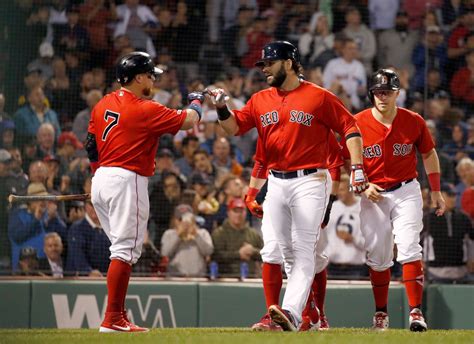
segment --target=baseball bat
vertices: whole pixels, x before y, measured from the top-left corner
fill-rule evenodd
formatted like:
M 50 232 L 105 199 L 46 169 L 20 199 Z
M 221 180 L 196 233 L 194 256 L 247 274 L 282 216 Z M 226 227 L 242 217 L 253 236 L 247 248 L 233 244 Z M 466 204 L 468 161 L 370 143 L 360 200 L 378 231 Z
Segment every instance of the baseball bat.
M 9 195 L 8 200 L 11 203 L 19 202 L 40 201 L 52 201 L 56 202 L 61 201 L 84 201 L 90 198 L 90 194 L 86 193 L 87 194 L 82 194 L 60 195 L 45 195 L 33 196 L 35 195 L 27 196 L 23 196 L 11 194 Z

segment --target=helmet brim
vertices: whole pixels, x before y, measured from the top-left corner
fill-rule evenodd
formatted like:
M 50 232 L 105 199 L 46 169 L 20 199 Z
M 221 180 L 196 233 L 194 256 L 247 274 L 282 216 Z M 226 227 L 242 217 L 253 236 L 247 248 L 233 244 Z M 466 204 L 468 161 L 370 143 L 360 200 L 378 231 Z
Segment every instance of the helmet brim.
M 257 61 L 254 65 L 257 67 L 262 67 L 264 66 L 266 61 L 273 61 L 282 60 L 282 59 L 278 57 L 273 57 L 275 58 L 265 58 Z
M 370 86 L 370 91 L 381 90 L 389 90 L 396 91 L 400 89 L 400 88 L 397 87 L 392 85 L 386 84 L 376 84 L 371 87 Z
M 153 74 L 156 76 L 161 75 L 163 72 L 163 70 L 155 66 L 153 69 Z

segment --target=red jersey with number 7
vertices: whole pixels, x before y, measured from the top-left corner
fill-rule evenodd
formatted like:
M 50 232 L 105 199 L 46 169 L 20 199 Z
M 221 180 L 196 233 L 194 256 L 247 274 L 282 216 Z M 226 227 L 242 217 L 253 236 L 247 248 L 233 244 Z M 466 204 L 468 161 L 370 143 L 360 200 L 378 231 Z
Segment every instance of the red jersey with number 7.
M 158 146 L 158 137 L 166 133 L 176 134 L 183 124 L 186 117 L 186 111 L 170 109 L 154 101 L 141 99 L 129 91 L 122 88 L 103 97 L 92 110 L 88 131 L 95 135 L 99 159 L 99 166 L 118 167 L 133 171 L 140 175 L 147 176 L 152 176 L 154 172 L 155 162 L 154 160 Z
M 397 113 L 390 127 L 386 126 L 380 122 L 373 116 L 371 107 L 355 115 L 363 140 L 363 152 L 364 168 L 370 183 L 373 183 L 383 188 L 388 188 L 401 182 L 417 177 L 416 164 L 417 164 L 416 153 L 416 149 L 422 154 L 427 153 L 435 147 L 434 142 L 426 125 L 425 121 L 419 114 L 403 108 L 397 108 Z

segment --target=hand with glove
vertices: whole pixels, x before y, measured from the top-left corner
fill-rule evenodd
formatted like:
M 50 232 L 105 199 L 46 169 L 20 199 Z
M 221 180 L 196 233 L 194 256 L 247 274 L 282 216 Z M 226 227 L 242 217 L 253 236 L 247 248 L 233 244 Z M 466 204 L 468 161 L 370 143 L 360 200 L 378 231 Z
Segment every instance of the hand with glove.
M 191 103 L 194 101 L 199 101 L 199 102 L 201 106 L 205 99 L 205 95 L 201 92 L 196 91 L 194 92 L 189 93 L 187 98 L 189 103 Z
M 330 217 L 330 213 L 332 208 L 332 205 L 335 200 L 337 200 L 337 196 L 332 194 L 331 193 L 329 200 L 325 213 L 321 226 L 321 229 L 324 229 L 327 225 L 329 221 Z
M 350 186 L 351 190 L 355 192 L 357 194 L 359 194 L 365 191 L 369 186 L 368 178 L 363 168 L 363 164 L 353 164 L 352 166 L 351 164 Z
M 247 207 L 252 214 L 253 215 L 259 218 L 263 218 L 263 209 L 261 205 L 256 202 L 256 197 L 260 190 L 256 188 L 250 187 L 244 199 Z
M 213 104 L 218 108 L 222 108 L 226 107 L 226 103 L 230 98 L 222 88 L 216 88 L 212 89 L 205 89 L 204 92 L 208 94 L 210 97 Z

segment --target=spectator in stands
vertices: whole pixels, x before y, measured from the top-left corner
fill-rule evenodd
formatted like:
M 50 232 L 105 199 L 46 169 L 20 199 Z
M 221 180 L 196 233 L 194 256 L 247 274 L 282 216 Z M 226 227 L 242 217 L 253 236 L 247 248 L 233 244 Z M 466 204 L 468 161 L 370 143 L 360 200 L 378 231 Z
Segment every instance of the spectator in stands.
M 60 160 L 61 164 L 67 165 L 75 159 L 77 150 L 80 150 L 84 148 L 83 145 L 72 131 L 65 131 L 59 136 L 57 144 L 57 155 Z
M 325 252 L 329 260 L 328 270 L 328 274 L 333 277 L 341 277 L 350 278 L 368 276 L 368 270 L 365 264 L 366 261 L 364 245 L 365 241 L 360 229 L 360 197 L 355 197 L 354 193 L 349 190 L 349 177 L 345 174 L 342 175 L 338 192 L 338 200 L 333 203 L 330 220 L 325 230 L 321 232 L 323 241 L 320 245 L 326 245 Z
M 350 97 L 351 103 L 355 110 L 361 109 L 362 105 L 361 97 L 366 97 L 366 84 L 367 76 L 364 66 L 357 58 L 359 53 L 357 44 L 354 40 L 349 38 L 345 40 L 342 52 L 342 57 L 335 58 L 329 61 L 324 70 L 323 75 L 324 87 L 329 89 L 334 88 L 334 84 L 340 84 L 349 97 Z
M 67 23 L 54 26 L 54 33 L 53 44 L 58 55 L 63 55 L 67 49 L 75 49 L 83 59 L 89 59 L 90 43 L 90 39 L 86 29 L 79 23 L 80 16 L 79 15 L 79 7 L 76 5 L 71 5 L 66 9 Z
M 11 193 L 19 195 L 26 195 L 29 182 L 29 178 L 23 170 L 22 167 L 22 158 L 20 150 L 21 149 L 14 147 L 7 149 L 11 156 L 11 159 L 9 163 L 9 174 L 5 181 L 7 188 Z
M 428 9 L 429 10 L 433 10 L 441 6 L 442 0 L 431 0 L 428 5 L 426 1 L 403 1 L 402 8 L 408 15 L 409 21 L 409 28 L 412 30 L 417 30 L 422 29 L 423 25 L 423 20 Z
M 30 182 L 31 183 L 41 183 L 46 186 L 46 182 L 48 175 L 48 170 L 46 165 L 43 161 L 37 160 L 31 163 L 29 167 L 28 174 Z
M 42 76 L 46 80 L 50 79 L 53 75 L 53 68 L 52 64 L 54 55 L 54 49 L 50 42 L 44 41 L 39 47 L 39 58 L 36 59 L 30 62 L 26 68 L 34 70 L 39 70 Z
M 369 0 L 368 4 L 370 27 L 375 32 L 381 32 L 391 30 L 396 26 L 396 22 L 397 12 L 400 6 L 400 0 L 384 0 L 380 1 L 374 0 Z
M 148 35 L 149 28 L 153 28 L 158 24 L 158 20 L 150 8 L 146 5 L 141 5 L 139 0 L 126 0 L 123 4 L 116 7 L 117 17 L 118 21 L 115 26 L 114 37 L 126 34 L 131 41 L 131 45 L 137 50 L 145 51 L 153 57 L 156 57 L 156 51 L 153 45 L 152 38 Z
M 183 156 L 179 159 L 175 161 L 175 165 L 179 168 L 179 170 L 185 177 L 189 178 L 192 173 L 193 169 L 193 160 L 194 154 L 199 147 L 199 141 L 197 137 L 193 135 L 189 135 L 182 139 L 181 147 L 181 151 Z
M 45 162 L 48 172 L 46 181 L 46 185 L 47 189 L 51 192 L 55 192 L 62 191 L 60 187 L 61 187 L 61 177 L 62 175 L 60 170 L 62 166 L 59 157 L 55 155 L 46 155 L 43 160 Z
M 91 61 L 101 64 L 105 64 L 105 60 L 103 57 L 109 53 L 108 49 L 109 45 L 108 29 L 107 25 L 112 21 L 116 19 L 116 6 L 114 1 L 104 2 L 106 1 L 86 0 L 79 8 L 79 13 L 80 15 L 79 22 L 86 30 L 90 39 L 91 57 Z
M 222 225 L 215 230 L 212 234 L 214 249 L 213 260 L 218 263 L 220 273 L 225 276 L 233 276 L 235 277 L 240 275 L 240 263 L 244 262 L 248 263 L 249 271 L 249 276 L 256 276 L 256 272 L 260 269 L 259 265 L 261 258 L 259 253 L 263 246 L 263 241 L 257 231 L 249 226 L 246 222 L 246 218 L 247 212 L 245 202 L 240 198 L 235 198 L 230 201 L 227 206 L 227 218 Z
M 86 201 L 85 208 L 85 218 L 81 221 L 77 221 L 69 228 L 68 235 L 68 248 L 66 266 L 66 271 L 80 275 L 87 275 L 91 277 L 99 277 L 106 273 L 108 268 L 110 251 L 109 252 L 110 242 L 106 235 L 101 227 L 95 211 L 90 201 Z
M 236 13 L 236 17 L 232 20 L 225 24 L 222 33 L 222 40 L 221 38 L 224 53 L 228 61 L 233 65 L 240 65 L 240 57 L 243 56 L 247 48 L 246 39 L 246 33 L 251 26 L 254 17 L 255 7 L 251 7 L 247 5 L 238 6 Z M 232 3 L 231 1 L 226 1 L 226 12 L 228 5 Z M 235 8 L 235 4 L 230 6 Z
M 412 61 L 415 67 L 415 73 L 413 81 L 415 90 L 422 92 L 424 88 L 425 80 L 425 68 L 432 69 L 436 69 L 440 71 L 443 86 L 447 82 L 445 69 L 447 62 L 447 54 L 442 33 L 439 26 L 430 26 L 426 28 L 426 35 L 421 36 L 421 40 L 415 48 L 412 57 Z M 426 56 L 429 59 L 426 61 Z
M 334 46 L 334 35 L 330 29 L 327 16 L 320 12 L 314 15 L 309 25 L 309 30 L 301 35 L 298 44 L 299 51 L 301 55 L 303 64 L 306 66 L 318 66 L 324 68 L 328 60 L 329 55 L 331 59 L 333 54 L 332 50 Z
M 471 183 L 471 176 L 474 172 L 474 161 L 468 157 L 461 159 L 458 163 L 456 167 L 457 178 L 458 182 L 456 185 L 456 192 L 457 196 L 456 203 L 456 208 L 460 209 L 461 205 L 461 197 L 466 189 Z
M 168 275 L 173 276 L 185 276 L 196 277 L 205 276 L 207 272 L 207 263 L 213 251 L 213 245 L 211 237 L 207 230 L 198 227 L 192 207 L 186 204 L 179 204 L 174 211 L 174 226 L 170 229 L 166 230 L 161 240 L 161 255 L 169 258 L 168 271 Z
M 154 189 L 157 183 L 162 181 L 163 174 L 174 173 L 183 179 L 187 179 L 184 175 L 180 173 L 180 169 L 175 165 L 174 154 L 170 149 L 166 148 L 160 148 L 157 152 L 155 159 L 155 169 L 154 174 L 149 180 L 149 184 L 148 188 L 150 191 Z
M 364 65 L 366 73 L 370 75 L 373 69 L 372 63 L 376 53 L 376 41 L 374 33 L 363 23 L 361 21 L 361 14 L 357 7 L 349 7 L 345 15 L 346 23 L 343 33 L 349 38 L 353 39 L 358 46 L 359 55 L 359 59 Z
M 39 265 L 37 251 L 34 247 L 25 247 L 20 250 L 18 265 L 18 270 L 14 270 L 14 274 L 24 276 L 36 276 L 40 275 L 38 269 Z
M 216 198 L 216 192 L 215 188 L 205 174 L 195 173 L 190 177 L 190 186 L 195 193 L 194 203 L 196 207 L 196 212 L 202 220 L 200 226 L 206 229 L 211 233 L 216 226 L 216 214 L 220 207 L 219 203 Z
M 220 204 L 219 209 L 216 215 L 215 220 L 219 226 L 222 224 L 227 217 L 228 210 L 227 207 L 230 201 L 236 198 L 242 198 L 244 190 L 244 184 L 241 178 L 231 174 L 227 174 L 222 181 L 221 187 L 221 191 L 218 198 Z
M 462 193 L 461 198 L 461 209 L 467 214 L 468 214 L 473 222 L 474 224 L 474 168 L 470 173 L 466 179 L 467 184 L 464 192 Z
M 450 75 L 452 75 L 465 64 L 465 55 L 469 52 L 474 49 L 474 38 L 472 33 L 474 30 L 474 11 L 472 10 L 467 10 L 461 13 L 458 19 L 458 24 L 452 31 L 448 39 L 448 46 L 447 55 L 449 59 L 449 67 Z
M 193 159 L 193 165 L 194 167 L 193 174 L 196 173 L 204 174 L 210 182 L 213 185 L 217 177 L 217 169 L 214 164 L 213 164 L 207 151 L 202 149 L 198 149 L 194 154 Z
M 246 34 L 246 41 L 248 49 L 246 53 L 242 58 L 242 62 L 241 63 L 242 67 L 249 69 L 253 68 L 256 60 L 258 60 L 261 54 L 261 50 L 263 46 L 271 41 L 273 37 L 267 34 L 266 29 L 266 18 L 261 16 L 257 16 L 253 21 L 250 26 Z
M 8 149 L 14 146 L 15 138 L 15 125 L 13 121 L 9 119 L 6 119 L 0 122 L 0 148 Z
M 62 220 L 57 216 L 57 206 L 49 205 L 44 201 L 32 201 L 28 203 L 27 208 L 20 207 L 12 210 L 9 218 L 8 227 L 8 233 L 12 248 L 12 266 L 13 270 L 18 269 L 18 263 L 21 249 L 24 247 L 32 247 L 36 249 L 38 253 L 38 258 L 44 258 L 43 243 L 44 235 L 49 232 L 56 232 L 65 235 L 66 231 L 66 226 Z M 32 183 L 28 186 L 27 195 L 35 195 L 39 196 L 48 194 L 44 185 L 38 182 Z
M 64 277 L 63 262 L 62 258 L 63 248 L 63 244 L 60 236 L 56 232 L 52 232 L 45 235 L 44 240 L 44 245 L 43 249 L 45 253 L 45 257 L 38 260 L 38 268 L 39 272 L 45 275 L 60 278 Z
M 29 90 L 28 95 L 28 103 L 22 107 L 15 113 L 14 118 L 17 138 L 17 142 L 28 139 L 28 136 L 36 136 L 36 135 L 41 124 L 46 123 L 50 123 L 54 128 L 55 134 L 59 137 L 61 130 L 56 112 L 45 105 L 45 96 L 42 87 L 36 86 Z
M 451 140 L 449 141 L 443 146 L 442 151 L 452 158 L 456 162 L 458 162 L 465 157 L 470 157 L 468 158 L 474 159 L 474 146 L 467 145 L 467 128 L 459 123 L 453 126 Z
M 66 202 L 66 217 L 67 215 L 66 221 L 68 226 L 78 221 L 80 221 L 84 219 L 85 215 L 85 203 L 82 201 L 72 201 L 70 202 Z
M 53 74 L 51 78 L 47 80 L 46 87 L 51 96 L 51 105 L 58 113 L 60 121 L 63 125 L 71 121 L 72 121 L 71 105 L 70 101 L 71 93 L 73 90 L 66 68 L 66 64 L 63 58 L 57 57 L 53 61 L 52 66 L 53 70 Z
M 154 242 L 156 246 L 159 246 L 164 231 L 170 228 L 170 222 L 174 209 L 180 202 L 181 195 L 184 188 L 183 183 L 177 174 L 171 172 L 167 172 L 163 174 L 161 182 L 156 184 L 150 195 L 150 218 L 156 225 L 156 233 L 154 233 Z
M 74 119 L 73 123 L 72 130 L 75 135 L 80 142 L 84 142 L 86 138 L 87 134 L 88 126 L 91 114 L 93 108 L 103 96 L 103 93 L 99 90 L 94 89 L 87 92 L 86 98 L 87 108 L 79 112 Z
M 241 175 L 243 168 L 231 155 L 231 148 L 230 143 L 228 139 L 224 137 L 220 137 L 215 140 L 213 146 L 213 164 L 217 169 L 218 179 L 220 175 L 225 175 L 231 173 L 237 176 Z
M 47 156 L 54 155 L 56 151 L 55 146 L 55 129 L 51 123 L 47 123 L 47 122 L 40 125 L 38 129 L 36 137 L 37 139 L 37 151 L 36 149 L 38 159 L 43 159 Z
M 466 234 L 472 241 L 474 238 L 474 229 L 471 221 L 467 215 L 455 207 L 456 199 L 456 190 L 451 184 L 443 183 L 441 190 L 446 203 L 446 211 L 444 215 L 439 217 L 432 211 L 425 216 L 424 223 L 425 237 L 424 241 L 425 245 L 425 257 L 428 261 L 428 275 L 431 280 L 452 282 L 461 280 L 466 276 L 467 272 L 466 263 L 463 259 L 463 251 L 464 241 Z
M 441 9 L 442 22 L 444 27 L 445 27 L 446 31 L 450 31 L 457 26 L 459 21 L 459 17 L 466 11 L 463 0 L 444 0 L 443 5 Z
M 453 77 L 450 85 L 452 94 L 457 100 L 461 101 L 461 105 L 472 114 L 474 110 L 472 110 L 474 107 L 474 48 L 465 54 L 466 62 L 466 66 L 460 69 L 455 73 Z M 474 43 L 474 32 L 471 37 Z
M 442 79 L 440 71 L 436 69 L 430 69 L 427 73 L 427 78 L 426 83 L 424 86 L 427 90 L 427 98 L 433 98 L 437 99 L 446 97 L 449 98 L 449 94 L 447 94 L 446 90 L 442 83 Z
M 377 51 L 378 59 L 378 64 L 381 66 L 394 66 L 397 68 L 407 69 L 411 76 L 414 72 L 414 67 L 411 60 L 413 51 L 419 40 L 419 32 L 415 30 L 408 30 L 408 18 L 406 12 L 400 11 L 396 17 L 394 28 L 384 31 L 379 34 L 377 43 L 378 47 Z
M 26 104 L 28 100 L 28 93 L 35 87 L 40 87 L 44 88 L 45 82 L 46 84 L 46 79 L 42 75 L 40 70 L 34 67 L 27 68 L 26 76 L 23 78 L 24 86 L 23 92 L 21 94 L 18 98 L 18 106 L 22 106 Z M 50 107 L 50 103 L 48 98 L 45 96 L 43 101 L 46 107 Z

